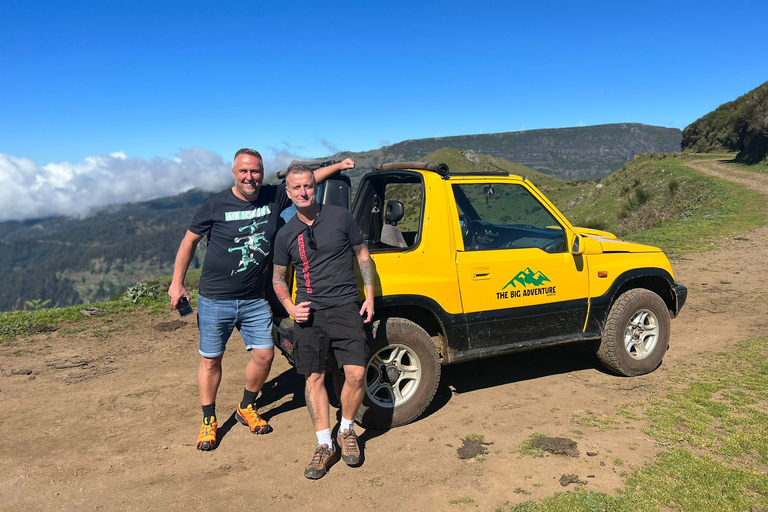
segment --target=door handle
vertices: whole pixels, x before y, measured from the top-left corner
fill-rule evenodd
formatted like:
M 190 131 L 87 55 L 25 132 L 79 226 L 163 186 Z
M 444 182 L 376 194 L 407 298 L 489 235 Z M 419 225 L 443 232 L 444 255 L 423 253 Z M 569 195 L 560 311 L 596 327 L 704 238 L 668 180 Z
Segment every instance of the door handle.
M 490 271 L 490 267 L 483 267 L 479 268 L 472 268 L 472 274 L 473 280 L 487 280 L 491 278 Z

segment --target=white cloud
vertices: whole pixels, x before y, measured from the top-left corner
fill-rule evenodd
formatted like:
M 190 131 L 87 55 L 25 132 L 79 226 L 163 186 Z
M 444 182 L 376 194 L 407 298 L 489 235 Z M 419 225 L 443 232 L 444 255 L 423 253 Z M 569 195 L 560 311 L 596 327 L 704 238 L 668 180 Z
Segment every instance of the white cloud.
M 95 208 L 176 195 L 194 188 L 217 192 L 232 183 L 231 160 L 226 160 L 217 153 L 198 147 L 180 150 L 173 159 L 153 158 L 149 160 L 126 155 L 123 151 L 89 156 L 79 163 L 60 162 L 40 165 L 31 160 L 0 153 L 0 220 L 20 220 L 61 215 L 79 217 L 86 216 Z M 295 154 L 288 148 L 268 147 L 266 152 L 262 152 L 266 174 L 270 175 L 286 167 L 293 160 L 310 160 L 311 158 Z
M 91 155 L 75 165 L 68 162 L 40 165 L 30 160 L 0 153 L 0 220 L 18 220 L 59 215 L 74 216 L 85 216 L 94 208 L 175 195 L 194 188 L 213 191 L 221 189 L 231 182 L 231 164 L 216 153 L 198 147 L 187 150 L 180 150 L 175 159 L 154 158 L 150 160 L 127 156 L 124 152 Z

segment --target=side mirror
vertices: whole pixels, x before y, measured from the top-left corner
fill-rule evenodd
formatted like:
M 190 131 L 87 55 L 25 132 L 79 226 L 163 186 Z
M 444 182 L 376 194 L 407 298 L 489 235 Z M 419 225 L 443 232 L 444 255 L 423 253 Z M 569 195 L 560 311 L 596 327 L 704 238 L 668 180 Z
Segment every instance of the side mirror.
M 578 234 L 576 235 L 575 235 L 571 250 L 572 255 L 578 255 L 583 253 L 585 249 L 585 244 L 581 243 L 581 238 Z

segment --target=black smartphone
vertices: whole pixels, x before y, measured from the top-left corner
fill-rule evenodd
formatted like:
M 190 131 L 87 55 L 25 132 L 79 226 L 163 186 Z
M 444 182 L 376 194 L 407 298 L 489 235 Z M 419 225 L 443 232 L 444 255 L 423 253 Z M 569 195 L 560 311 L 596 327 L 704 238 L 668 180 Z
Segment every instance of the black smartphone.
M 184 317 L 192 313 L 193 311 L 188 299 L 185 297 L 181 297 L 177 303 L 176 308 L 178 310 L 180 317 Z

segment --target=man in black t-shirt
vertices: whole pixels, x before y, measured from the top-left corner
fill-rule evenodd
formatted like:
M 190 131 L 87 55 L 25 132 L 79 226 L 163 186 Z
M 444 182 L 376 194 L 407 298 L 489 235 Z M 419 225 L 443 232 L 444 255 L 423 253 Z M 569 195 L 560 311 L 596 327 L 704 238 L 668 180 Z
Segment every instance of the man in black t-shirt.
M 182 297 L 190 298 L 183 282 L 197 245 L 203 237 L 207 237 L 207 250 L 199 287 L 198 320 L 200 335 L 198 382 L 203 410 L 203 420 L 196 448 L 207 451 L 217 446 L 215 401 L 222 374 L 221 363 L 227 342 L 234 328 L 238 329 L 251 356 L 245 372 L 245 388 L 243 399 L 236 409 L 235 418 L 256 434 L 267 434 L 273 429 L 257 412 L 256 398 L 269 373 L 274 355 L 271 313 L 263 296 L 268 267 L 271 263 L 273 243 L 282 211 L 291 205 L 282 185 L 262 185 L 264 172 L 262 156 L 253 149 L 241 149 L 236 153 L 232 171 L 235 183 L 232 187 L 209 197 L 197 211 L 177 253 L 173 279 L 168 291 L 174 308 Z M 352 159 L 319 169 L 314 173 L 318 182 L 343 169 L 355 168 Z
M 305 478 L 320 479 L 340 457 L 350 466 L 360 465 L 361 456 L 353 423 L 365 392 L 364 376 L 368 353 L 363 322 L 370 323 L 374 313 L 374 264 L 364 243 L 361 231 L 347 209 L 329 205 L 319 205 L 316 201 L 317 184 L 309 168 L 302 165 L 290 166 L 286 179 L 286 191 L 296 207 L 297 213 L 280 231 L 275 242 L 273 285 L 278 298 L 295 321 L 294 334 L 294 355 L 297 371 L 305 376 L 305 400 L 316 431 L 317 444 L 312 460 L 305 469 Z M 328 398 L 325 386 L 325 369 L 331 349 L 340 368 L 344 369 L 345 381 L 340 395 L 342 417 L 337 436 L 338 450 L 331 437 Z M 286 281 L 286 267 L 293 262 L 297 284 L 296 304 L 292 301 Z M 365 300 L 360 308 L 352 255 L 357 258 L 365 289 Z

